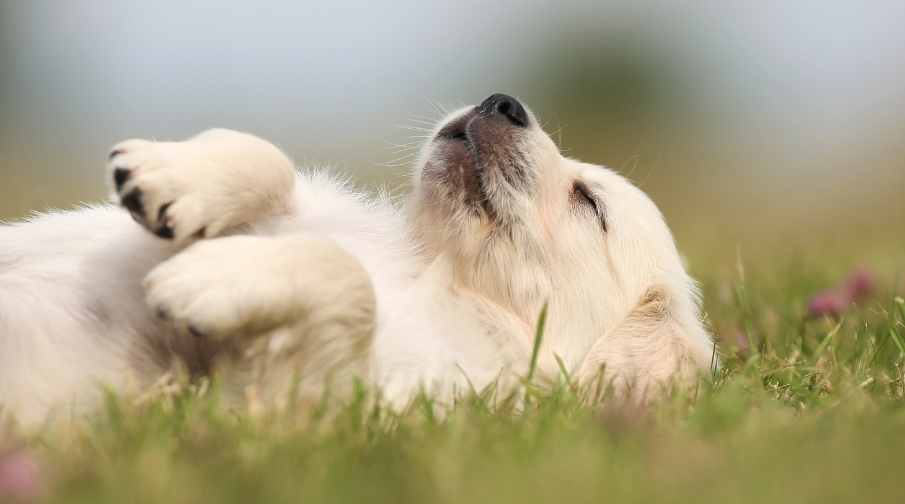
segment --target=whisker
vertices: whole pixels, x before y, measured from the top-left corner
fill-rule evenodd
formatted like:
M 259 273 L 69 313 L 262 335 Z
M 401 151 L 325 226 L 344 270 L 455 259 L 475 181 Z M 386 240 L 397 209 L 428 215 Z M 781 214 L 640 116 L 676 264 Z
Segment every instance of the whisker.
M 397 125 L 397 128 L 422 133 L 429 133 L 431 130 L 421 127 L 417 126 L 405 125 Z
M 380 166 L 394 168 L 406 167 L 412 164 L 413 158 L 412 156 L 406 156 L 401 158 L 392 159 L 388 161 L 377 163 L 379 167 Z
M 422 142 L 419 140 L 415 140 L 413 141 L 399 144 L 391 142 L 385 142 L 389 147 L 398 148 L 413 148 L 419 146 Z
M 448 111 L 439 103 L 432 100 L 430 100 L 430 103 L 433 107 L 440 115 L 442 117 L 448 115 Z
M 425 125 L 427 127 L 432 128 L 436 125 L 436 121 L 425 119 L 416 118 L 412 118 L 411 121 L 416 123 Z
M 437 117 L 416 115 L 411 117 L 412 119 L 421 121 L 427 123 L 436 124 L 437 120 L 439 119 L 435 118 Z

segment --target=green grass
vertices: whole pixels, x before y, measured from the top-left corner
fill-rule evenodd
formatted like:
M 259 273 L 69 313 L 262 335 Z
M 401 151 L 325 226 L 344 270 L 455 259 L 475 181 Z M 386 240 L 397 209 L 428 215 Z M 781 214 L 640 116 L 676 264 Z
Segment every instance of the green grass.
M 846 313 L 842 321 L 804 318 L 805 302 L 811 293 L 840 279 L 843 269 L 833 265 L 767 264 L 758 271 L 696 272 L 703 278 L 707 313 L 714 332 L 722 337 L 722 369 L 691 394 L 673 397 L 649 409 L 585 406 L 565 380 L 551 390 L 526 385 L 527 407 L 517 412 L 510 402 L 479 395 L 463 399 L 448 416 L 441 416 L 426 397 L 406 412 L 396 415 L 373 405 L 364 391 L 330 420 L 309 414 L 253 417 L 224 410 L 213 395 L 191 387 L 138 408 L 125 400 L 110 398 L 105 413 L 64 432 L 44 433 L 25 442 L 41 465 L 47 502 L 73 503 L 322 502 L 770 502 L 905 502 L 905 373 L 905 303 L 896 299 L 894 271 L 882 272 L 878 295 Z M 748 342 L 737 349 L 737 334 L 745 334 Z

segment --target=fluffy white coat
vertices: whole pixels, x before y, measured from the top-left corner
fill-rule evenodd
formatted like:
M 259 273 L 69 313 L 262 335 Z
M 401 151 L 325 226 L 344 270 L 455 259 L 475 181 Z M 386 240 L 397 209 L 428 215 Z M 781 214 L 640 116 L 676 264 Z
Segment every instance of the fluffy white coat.
M 276 400 L 292 392 L 313 400 L 328 386 L 342 393 L 355 376 L 379 388 L 386 400 L 400 407 L 422 389 L 442 400 L 491 384 L 506 386 L 527 372 L 537 318 L 545 302 L 550 307 L 537 375 L 552 379 L 560 373 L 557 357 L 576 381 L 587 384 L 603 376 L 618 394 L 647 398 L 674 382 L 686 383 L 713 363 L 713 344 L 700 319 L 695 285 L 686 273 L 662 215 L 645 194 L 613 171 L 564 157 L 529 112 L 511 98 L 496 94 L 477 107 L 466 107 L 440 122 L 415 163 L 412 193 L 403 204 L 360 194 L 321 171 L 295 170 L 289 159 L 270 143 L 245 133 L 215 129 L 182 142 L 125 141 L 112 150 L 107 174 L 115 201 L 129 210 L 110 205 L 46 214 L 0 228 L 0 407 L 26 425 L 91 410 L 104 386 L 128 393 L 140 392 L 176 366 L 198 377 L 223 368 L 225 380 L 241 393 L 253 388 L 258 396 Z

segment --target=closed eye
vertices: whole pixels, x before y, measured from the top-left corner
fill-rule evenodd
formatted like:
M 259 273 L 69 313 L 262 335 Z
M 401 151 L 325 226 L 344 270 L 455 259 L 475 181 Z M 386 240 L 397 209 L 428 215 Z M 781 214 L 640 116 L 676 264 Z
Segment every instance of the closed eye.
M 607 227 L 605 206 L 583 182 L 574 182 L 572 189 L 572 193 L 570 197 L 573 207 L 581 207 L 591 211 L 599 220 L 604 231 L 607 232 Z

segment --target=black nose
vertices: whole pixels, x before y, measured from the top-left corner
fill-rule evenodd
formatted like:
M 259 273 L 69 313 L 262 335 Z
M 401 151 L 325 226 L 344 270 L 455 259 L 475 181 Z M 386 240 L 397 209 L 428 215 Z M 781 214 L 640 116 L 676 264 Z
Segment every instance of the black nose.
M 518 100 L 510 96 L 500 93 L 496 93 L 487 98 L 479 105 L 478 109 L 479 113 L 486 116 L 497 115 L 504 117 L 513 125 L 525 128 L 528 124 L 528 118 L 526 110 Z

